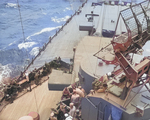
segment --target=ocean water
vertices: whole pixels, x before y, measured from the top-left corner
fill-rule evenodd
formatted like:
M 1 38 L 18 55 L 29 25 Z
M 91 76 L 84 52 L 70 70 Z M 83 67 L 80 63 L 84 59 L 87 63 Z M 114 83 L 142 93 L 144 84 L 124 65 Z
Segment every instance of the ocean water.
M 20 72 L 24 70 L 24 66 L 28 63 L 26 63 L 27 59 L 31 59 L 35 57 L 38 53 L 40 48 L 46 43 L 48 42 L 50 36 L 53 36 L 58 28 L 60 28 L 72 14 L 74 14 L 75 10 L 77 10 L 82 3 L 80 0 L 1 0 L 0 3 L 0 80 L 4 77 L 15 77 L 15 76 L 20 74 Z M 20 12 L 19 14 L 19 10 L 20 8 Z M 19 9 L 18 7 L 19 4 Z M 21 24 L 22 21 L 22 26 Z M 23 31 L 22 29 L 23 26 Z

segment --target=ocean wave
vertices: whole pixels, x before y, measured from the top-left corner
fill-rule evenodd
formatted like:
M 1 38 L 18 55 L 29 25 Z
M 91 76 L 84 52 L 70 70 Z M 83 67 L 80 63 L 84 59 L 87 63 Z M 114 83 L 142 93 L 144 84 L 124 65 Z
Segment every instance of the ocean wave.
M 67 7 L 62 11 L 71 10 L 71 8 Z M 72 3 L 71 6 L 72 8 Z
M 58 23 L 67 21 L 68 18 L 70 18 L 70 16 L 66 16 L 63 18 L 52 17 L 51 20 Z
M 30 55 L 35 56 L 39 53 L 39 47 L 35 47 L 30 51 Z
M 42 14 L 46 15 L 48 14 L 44 12 L 42 8 L 41 9 Z
M 21 71 L 23 71 L 23 66 L 9 64 L 5 65 L 2 66 L 0 63 L 0 81 L 4 78 L 12 78 L 17 76 L 20 75 Z
M 61 28 L 61 26 L 56 26 L 58 27 L 51 27 L 42 29 L 40 32 L 34 33 L 34 34 L 27 37 L 26 40 L 31 40 L 31 37 L 34 36 L 39 35 L 45 32 L 49 32 L 56 29 Z
M 66 6 L 66 10 L 71 10 L 71 8 L 67 7 Z M 72 5 L 72 4 L 71 3 L 71 5 Z
M 3 78 L 7 78 L 10 77 L 10 73 L 13 71 L 9 68 L 9 65 L 3 65 L 5 66 L 0 65 L 0 82 Z
M 0 44 L 0 56 L 0 63 L 2 66 L 0 65 L 0 79 L 2 79 L 2 73 L 4 77 L 5 76 L 14 76 L 21 72 L 21 71 L 26 63 L 27 58 L 31 59 L 34 55 L 38 54 L 39 49 L 44 43 L 48 41 L 48 37 L 52 35 L 56 32 L 55 30 L 61 27 L 62 23 L 57 24 L 57 22 L 55 25 L 54 21 L 59 22 L 60 21 L 65 21 L 70 17 L 65 15 L 71 15 L 71 10 L 69 10 L 70 4 L 70 2 L 61 0 L 43 0 L 45 1 L 37 0 L 25 0 L 19 1 L 21 10 L 22 20 L 25 34 L 26 38 L 25 43 L 22 43 L 23 39 L 22 38 L 22 34 L 20 24 L 19 14 L 17 9 L 18 7 L 16 0 L 1 0 L 0 8 L 1 14 L 1 27 L 4 33 L 8 32 L 6 33 L 8 34 L 2 34 L 2 36 L 0 36 L 1 41 Z M 55 17 L 53 16 L 57 16 L 58 17 L 53 19 L 55 20 L 51 22 L 51 17 Z M 59 5 L 56 3 L 58 2 L 62 3 Z M 64 8 L 67 12 L 63 12 Z M 53 26 L 52 27 L 48 26 L 49 24 Z M 47 27 L 45 28 L 41 28 L 42 26 Z M 43 4 L 38 4 L 41 3 Z M 60 18 L 63 17 L 65 18 Z M 10 64 L 12 65 L 7 65 Z
M 7 46 L 9 46 L 13 45 L 14 43 L 15 45 L 17 41 L 14 41 Z
M 2 66 L 3 71 L 2 71 L 1 75 L 4 77 L 10 77 L 10 74 L 9 73 L 11 72 L 11 68 L 10 70 L 9 65 L 4 65 L 6 66 Z
M 5 65 L 9 64 L 9 63 L 17 65 L 22 65 L 27 56 L 27 51 L 23 49 L 20 50 L 18 47 L 18 49 L 10 48 L 12 49 L 0 50 L 0 57 L 1 55 L 0 60 L 0 64 Z
M 10 7 L 17 8 L 19 6 L 16 4 L 12 3 L 8 3 L 7 2 L 6 7 Z
M 20 49 L 25 48 L 26 49 L 32 47 L 32 46 L 38 44 L 35 42 L 24 42 L 26 43 L 22 42 L 24 43 L 18 44 L 18 48 Z

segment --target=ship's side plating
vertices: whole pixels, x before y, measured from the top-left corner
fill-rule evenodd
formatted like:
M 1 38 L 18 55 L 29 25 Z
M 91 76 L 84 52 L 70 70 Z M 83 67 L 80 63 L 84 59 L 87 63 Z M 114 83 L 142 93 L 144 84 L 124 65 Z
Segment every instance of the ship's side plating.
M 83 98 L 82 99 L 81 107 L 82 109 L 82 119 L 85 120 L 107 120 L 111 118 L 111 119 L 116 120 L 135 120 L 133 119 L 140 120 L 146 120 L 150 118 L 150 113 L 149 115 L 150 108 L 146 106 L 150 104 L 147 101 L 147 105 L 143 106 L 142 113 L 143 111 L 142 115 L 138 116 L 137 113 L 138 104 L 136 105 L 131 103 L 130 105 L 134 106 L 130 112 L 129 108 L 131 106 L 126 105 L 126 107 L 123 107 L 124 103 L 120 105 L 116 100 L 112 101 L 103 94 L 97 94 L 95 95 L 87 95 L 87 97 Z M 149 10 L 150 12 L 149 0 L 134 6 L 130 9 L 130 8 L 126 10 L 126 11 L 130 10 L 133 15 L 133 17 L 129 15 L 125 14 L 129 17 L 124 20 L 127 27 L 128 37 L 127 41 L 125 41 L 125 43 L 129 42 L 126 46 L 123 42 L 119 44 L 119 41 L 114 41 L 117 39 L 115 36 L 112 42 L 115 52 L 119 52 L 117 50 L 119 49 L 125 55 L 129 53 L 137 50 L 137 48 L 140 49 L 149 39 L 149 29 L 148 31 L 149 25 Z M 89 93 L 92 88 L 92 83 L 95 79 L 96 78 L 92 75 L 88 74 L 81 66 L 79 72 L 80 83 L 87 93 Z M 134 102 L 136 98 L 134 97 L 136 96 L 139 91 L 137 90 L 134 95 L 134 92 L 135 88 L 131 88 L 133 91 L 132 93 L 128 93 L 133 94 L 134 98 L 130 100 Z M 141 88 L 136 86 L 140 90 L 141 90 L 143 86 Z M 140 101 L 134 103 L 138 103 L 142 101 L 141 98 Z M 127 96 L 131 98 L 132 95 Z M 140 95 L 143 96 L 144 92 Z M 140 12 L 138 12 L 138 11 L 140 7 Z M 149 61 L 148 63 L 148 68 L 149 66 Z M 147 84 L 143 82 L 144 85 Z M 132 81 L 136 80 L 134 79 L 135 80 L 130 80 Z M 130 101 L 129 99 L 128 104 Z M 134 22 L 134 23 L 131 22 L 135 21 Z M 122 13 L 124 12 L 123 10 Z M 140 18 L 142 17 L 143 19 Z M 124 45 L 122 46 L 119 45 Z M 147 87 L 146 88 L 149 90 Z M 102 95 L 100 96 L 97 95 Z

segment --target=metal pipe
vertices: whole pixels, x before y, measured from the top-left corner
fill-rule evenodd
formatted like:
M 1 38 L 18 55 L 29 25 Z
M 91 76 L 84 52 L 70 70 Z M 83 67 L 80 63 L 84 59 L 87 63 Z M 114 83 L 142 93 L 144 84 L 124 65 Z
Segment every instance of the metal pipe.
M 97 107 L 86 97 L 85 97 L 92 106 L 96 109 Z

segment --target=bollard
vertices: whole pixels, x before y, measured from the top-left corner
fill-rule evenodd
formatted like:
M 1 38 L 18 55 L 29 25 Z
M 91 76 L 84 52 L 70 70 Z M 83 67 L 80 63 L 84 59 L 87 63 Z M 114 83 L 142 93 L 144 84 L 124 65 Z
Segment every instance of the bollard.
M 55 34 L 57 37 L 57 31 L 56 29 L 56 34 Z
M 85 2 L 84 4 L 83 2 L 82 7 L 84 7 Z
M 60 27 L 58 33 L 62 30 L 61 29 Z
M 43 50 L 44 52 L 45 47 L 43 44 L 42 52 Z
M 76 51 L 76 47 L 74 47 L 73 50 L 74 53 Z
M 64 26 L 67 25 L 67 20 L 66 23 L 65 22 Z
M 64 27 L 62 23 L 62 28 L 61 28 L 63 31 L 63 27 Z
M 33 56 L 32 59 L 31 64 L 33 64 Z
M 40 48 L 39 47 L 39 52 L 37 56 L 41 55 L 41 53 L 42 49 Z
M 50 44 L 52 39 L 50 35 L 49 40 L 49 42 Z

